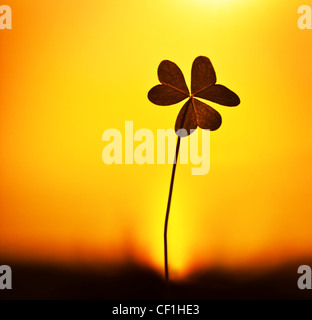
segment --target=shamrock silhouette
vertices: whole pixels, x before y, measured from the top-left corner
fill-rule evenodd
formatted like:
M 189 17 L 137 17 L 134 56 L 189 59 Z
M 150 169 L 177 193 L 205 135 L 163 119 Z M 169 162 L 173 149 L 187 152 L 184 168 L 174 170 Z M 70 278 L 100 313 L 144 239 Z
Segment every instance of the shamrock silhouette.
M 187 135 L 191 133 L 191 129 L 195 130 L 198 126 L 203 129 L 217 130 L 220 126 L 222 122 L 221 115 L 214 109 L 203 102 L 194 97 L 202 98 L 225 106 L 237 106 L 240 102 L 239 97 L 233 92 L 223 85 L 216 84 L 216 75 L 210 60 L 207 57 L 199 56 L 193 62 L 191 74 L 191 94 L 189 91 L 182 73 L 179 67 L 174 63 L 168 60 L 162 61 L 158 68 L 158 77 L 161 84 L 154 87 L 148 92 L 148 99 L 154 104 L 163 106 L 175 104 L 189 98 L 180 111 L 176 120 L 175 127 L 176 132 L 180 129 L 186 129 Z M 185 130 L 184 133 L 178 132 L 178 136 L 185 136 Z
M 174 63 L 168 60 L 162 61 L 158 68 L 158 77 L 161 84 L 154 87 L 148 92 L 148 99 L 154 104 L 163 106 L 175 104 L 189 98 L 180 111 L 177 117 L 175 125 L 175 130 L 178 138 L 170 185 L 168 201 L 165 221 L 164 234 L 165 277 L 167 282 L 169 281 L 168 264 L 168 256 L 167 235 L 169 215 L 175 174 L 176 164 L 178 157 L 181 137 L 187 136 L 196 130 L 197 126 L 203 129 L 216 130 L 221 126 L 222 118 L 220 114 L 214 109 L 205 103 L 195 98 L 202 98 L 221 105 L 233 107 L 239 105 L 240 101 L 239 97 L 229 89 L 222 85 L 216 84 L 216 74 L 211 62 L 207 57 L 199 56 L 193 62 L 191 74 L 191 93 L 190 93 L 185 81 L 183 74 L 178 66 Z

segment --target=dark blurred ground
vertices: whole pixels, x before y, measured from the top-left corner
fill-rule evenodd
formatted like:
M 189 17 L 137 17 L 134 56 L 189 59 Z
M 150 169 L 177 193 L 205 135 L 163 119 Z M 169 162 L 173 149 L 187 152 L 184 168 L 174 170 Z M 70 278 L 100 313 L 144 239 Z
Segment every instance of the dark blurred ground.
M 171 283 L 169 290 L 161 275 L 150 269 L 132 263 L 121 266 L 107 266 L 100 269 L 69 268 L 35 264 L 5 263 L 11 265 L 13 276 L 13 290 L 0 290 L 0 300 L 23 299 L 61 300 L 66 299 L 92 300 L 145 299 L 199 299 L 203 300 L 234 299 L 312 299 L 312 290 L 300 290 L 297 286 L 298 275 L 297 270 L 300 265 L 305 264 L 312 266 L 312 261 L 298 261 L 298 262 L 283 266 L 272 271 L 256 275 L 249 272 L 233 273 L 228 273 L 216 270 L 209 270 L 195 274 L 184 281 Z

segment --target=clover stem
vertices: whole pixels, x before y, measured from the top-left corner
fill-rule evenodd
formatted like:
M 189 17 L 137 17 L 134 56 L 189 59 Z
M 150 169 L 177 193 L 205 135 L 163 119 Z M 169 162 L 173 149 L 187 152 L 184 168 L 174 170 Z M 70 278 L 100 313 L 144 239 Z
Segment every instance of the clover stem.
M 175 176 L 176 166 L 178 158 L 180 145 L 181 137 L 179 136 L 177 141 L 175 157 L 172 172 L 168 200 L 166 214 L 164 232 L 164 245 L 165 265 L 165 276 L 167 284 L 169 282 L 168 263 L 168 255 L 167 240 L 167 236 L 168 224 L 170 208 L 172 195 L 174 180 Z

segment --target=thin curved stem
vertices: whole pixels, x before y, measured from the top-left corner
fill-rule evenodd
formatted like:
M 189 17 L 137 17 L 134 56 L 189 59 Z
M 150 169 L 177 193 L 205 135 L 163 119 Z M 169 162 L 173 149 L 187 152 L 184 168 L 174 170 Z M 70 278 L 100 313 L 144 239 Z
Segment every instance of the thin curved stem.
M 171 203 L 172 194 L 174 181 L 176 168 L 180 145 L 181 138 L 179 135 L 177 142 L 175 157 L 172 172 L 168 200 L 166 214 L 164 232 L 164 245 L 165 265 L 165 277 L 167 282 L 169 281 L 168 262 L 168 257 L 167 238 L 168 222 Z
M 171 178 L 169 193 L 167 207 L 165 220 L 164 233 L 164 247 L 165 269 L 165 277 L 167 284 L 169 281 L 168 260 L 168 255 L 167 236 L 168 224 L 170 208 L 174 182 L 176 168 L 179 152 L 181 139 L 181 135 L 179 133 L 176 147 L 176 151 L 174 161 Z M 191 97 L 188 101 L 188 105 L 184 113 L 182 118 L 180 127 L 183 128 L 187 113 L 189 107 L 192 102 L 192 98 Z

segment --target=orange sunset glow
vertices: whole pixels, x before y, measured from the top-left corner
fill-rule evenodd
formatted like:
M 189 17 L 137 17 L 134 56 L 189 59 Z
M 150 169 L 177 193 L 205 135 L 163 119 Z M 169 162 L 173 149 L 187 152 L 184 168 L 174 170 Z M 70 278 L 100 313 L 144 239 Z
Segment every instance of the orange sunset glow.
M 63 1 L 57 5 L 51 0 L 6 0 L 5 4 L 12 7 L 12 30 L 0 30 L 0 264 L 7 259 L 18 261 L 40 261 L 53 264 L 100 266 L 134 261 L 163 273 L 163 231 L 172 164 L 106 165 L 102 160 L 102 152 L 107 142 L 102 141 L 103 131 L 113 127 L 124 133 L 126 121 L 133 121 L 135 130 L 146 128 L 152 130 L 173 128 L 182 103 L 164 107 L 156 106 L 147 99 L 147 92 L 158 83 L 157 68 L 163 59 L 174 61 L 181 69 L 190 87 L 192 61 L 200 54 L 209 57 L 216 71 L 218 83 L 224 84 L 239 95 L 241 103 L 236 109 L 211 104 L 222 116 L 222 127 L 211 134 L 211 166 L 208 175 L 196 176 L 191 174 L 192 164 L 177 166 L 170 215 L 168 235 L 170 270 L 173 278 L 178 279 L 201 269 L 218 268 L 229 270 L 266 270 L 298 259 L 312 256 L 311 149 L 311 117 L 312 31 L 298 29 L 298 7 L 303 4 L 301 0 L 221 1 L 204 0 L 114 1 Z

